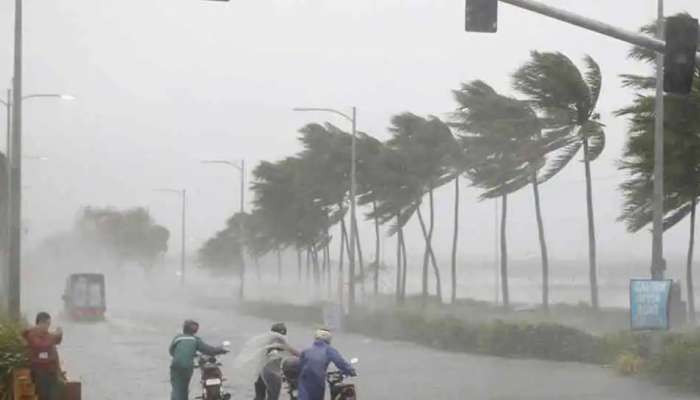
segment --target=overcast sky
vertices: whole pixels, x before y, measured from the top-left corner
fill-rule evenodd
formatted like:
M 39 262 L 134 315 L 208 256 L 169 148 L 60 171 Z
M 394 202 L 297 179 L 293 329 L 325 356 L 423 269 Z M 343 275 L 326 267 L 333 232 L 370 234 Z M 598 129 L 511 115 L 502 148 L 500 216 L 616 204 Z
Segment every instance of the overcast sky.
M 176 197 L 151 191 L 157 187 L 187 188 L 189 195 L 189 241 L 193 249 L 218 229 L 238 205 L 237 171 L 228 167 L 200 165 L 202 158 L 246 159 L 251 166 L 264 159 L 275 160 L 299 151 L 295 131 L 307 122 L 328 120 L 343 127 L 346 122 L 323 115 L 293 113 L 293 106 L 358 107 L 358 128 L 385 139 L 390 116 L 404 111 L 442 116 L 456 108 L 450 91 L 466 80 L 481 79 L 508 93 L 511 73 L 528 58 L 529 50 L 561 51 L 578 62 L 588 53 L 601 64 L 604 84 L 599 106 L 608 137 L 605 153 L 593 166 L 595 204 L 601 264 L 627 257 L 648 259 L 650 238 L 647 232 L 631 236 L 617 220 L 622 205 L 618 185 L 624 178 L 616 169 L 626 134 L 626 121 L 614 118 L 611 112 L 629 103 L 633 93 L 620 87 L 619 73 L 643 72 L 646 68 L 626 58 L 630 45 L 501 3 L 498 34 L 471 34 L 464 32 L 464 0 L 232 0 L 228 3 L 193 0 L 25 0 L 25 93 L 56 92 L 77 96 L 73 103 L 41 98 L 24 104 L 24 155 L 48 156 L 48 162 L 25 160 L 25 216 L 33 239 L 70 226 L 80 206 L 145 206 L 175 233 L 179 228 L 179 203 Z M 545 226 L 552 259 L 587 259 L 583 164 L 573 162 L 565 172 L 542 187 Z M 544 2 L 632 30 L 655 18 L 655 0 L 548 0 Z M 493 254 L 494 202 L 476 202 L 477 190 L 463 191 L 461 255 L 487 258 Z M 513 258 L 537 257 L 538 246 L 531 190 L 527 189 L 511 197 L 509 243 Z M 0 1 L 0 88 L 10 84 L 12 59 L 12 1 Z M 451 236 L 452 187 L 440 190 L 436 248 L 445 259 Z M 682 256 L 687 245 L 687 222 L 667 234 L 667 254 Z M 668 14 L 684 10 L 700 16 L 698 0 L 667 0 Z M 411 239 L 418 245 L 417 229 L 411 229 Z

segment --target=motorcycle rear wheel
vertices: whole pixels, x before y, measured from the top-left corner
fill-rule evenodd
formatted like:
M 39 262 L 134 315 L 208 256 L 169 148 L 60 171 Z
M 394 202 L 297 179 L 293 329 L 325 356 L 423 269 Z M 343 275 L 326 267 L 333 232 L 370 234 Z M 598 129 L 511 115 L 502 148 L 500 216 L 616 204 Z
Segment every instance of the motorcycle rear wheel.
M 206 387 L 204 400 L 221 400 L 221 391 L 220 386 L 209 386 L 211 387 Z

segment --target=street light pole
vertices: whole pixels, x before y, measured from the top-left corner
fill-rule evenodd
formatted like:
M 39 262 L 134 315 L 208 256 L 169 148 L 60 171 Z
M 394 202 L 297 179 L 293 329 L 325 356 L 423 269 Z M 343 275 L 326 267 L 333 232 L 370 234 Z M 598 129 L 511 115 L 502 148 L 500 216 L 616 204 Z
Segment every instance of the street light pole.
M 244 199 L 245 201 L 245 183 L 246 171 L 245 160 L 241 160 L 239 164 L 234 163 L 236 162 L 225 160 L 203 160 L 202 163 L 205 164 L 221 164 L 230 166 L 234 168 L 239 171 L 240 175 L 240 212 L 243 213 L 245 212 Z
M 11 172 L 9 208 L 10 212 L 9 220 L 10 230 L 8 277 L 8 311 L 11 318 L 18 321 L 21 317 L 20 306 L 21 302 L 20 274 L 21 252 L 21 160 L 22 96 L 22 0 L 15 0 L 14 58 L 12 124 L 12 141 L 10 163 Z
M 181 215 L 181 263 L 180 267 L 181 269 L 180 280 L 180 284 L 184 285 L 185 281 L 186 261 L 186 190 L 182 188 L 181 195 L 182 206 Z
M 352 128 L 351 151 L 351 183 L 350 190 L 351 212 L 350 248 L 352 248 L 350 260 L 350 287 L 348 301 L 349 312 L 352 312 L 355 305 L 355 256 L 357 236 L 356 211 L 356 107 L 352 106 Z
M 651 273 L 652 279 L 660 280 L 664 278 L 665 264 L 663 253 L 663 214 L 664 192 L 664 94 L 663 86 L 664 71 L 664 54 L 661 52 L 656 52 L 656 85 L 655 110 L 654 155 L 653 202 L 653 224 L 652 257 Z M 657 0 L 657 38 L 663 41 L 664 33 L 664 13 L 663 0 Z
M 239 165 L 232 161 L 222 160 L 205 160 L 201 163 L 210 164 L 222 164 L 230 166 L 238 170 L 240 174 L 240 213 L 242 219 L 245 212 L 245 187 L 246 167 L 245 160 L 241 159 Z M 239 297 L 242 301 L 244 298 L 244 284 L 246 267 L 245 263 L 244 246 L 244 242 L 243 238 L 244 232 L 243 221 L 241 218 L 239 227 L 239 232 L 241 255 L 240 287 L 239 293 Z
M 357 236 L 356 225 L 356 138 L 357 134 L 356 129 L 356 107 L 353 106 L 351 116 L 337 110 L 329 108 L 294 108 L 293 110 L 302 112 L 313 111 L 328 112 L 336 114 L 351 122 L 352 126 L 351 153 L 350 204 L 351 212 L 351 219 L 349 251 L 349 277 L 348 310 L 350 313 L 354 309 L 356 300 L 355 291 L 355 257 Z M 338 273 L 340 291 L 339 296 L 342 305 L 342 277 Z
M 240 211 L 242 215 L 245 211 L 244 201 L 245 199 L 245 182 L 246 170 L 245 161 L 243 158 L 240 163 L 240 169 L 239 169 L 241 177 L 240 178 Z
M 176 189 L 164 188 L 162 189 L 153 189 L 156 191 L 176 194 L 181 196 L 181 246 L 180 269 L 180 285 L 184 285 L 185 281 L 186 265 L 186 189 Z

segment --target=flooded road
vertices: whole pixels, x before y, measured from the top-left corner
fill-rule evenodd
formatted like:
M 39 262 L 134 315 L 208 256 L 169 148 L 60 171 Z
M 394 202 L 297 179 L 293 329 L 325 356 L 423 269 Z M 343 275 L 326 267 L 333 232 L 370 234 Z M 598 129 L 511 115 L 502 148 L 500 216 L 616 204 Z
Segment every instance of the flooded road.
M 611 370 L 591 365 L 508 359 L 442 352 L 406 343 L 377 341 L 362 336 L 341 334 L 336 336 L 334 344 L 348 358 L 357 356 L 360 360 L 357 382 L 359 399 L 487 399 L 491 400 L 542 399 L 610 400 L 695 399 L 699 397 L 674 392 L 636 379 L 618 377 Z M 226 376 L 233 374 L 227 368 L 238 349 L 246 339 L 269 329 L 271 321 L 239 315 L 227 307 L 192 306 L 170 294 L 135 295 L 123 302 L 113 302 L 105 323 L 82 324 L 59 321 L 65 328 L 65 343 L 60 349 L 65 367 L 71 376 L 83 382 L 84 398 L 88 400 L 147 399 L 169 399 L 168 367 L 169 361 L 167 346 L 185 318 L 196 318 L 202 323 L 201 336 L 212 344 L 227 340 L 232 342 L 232 353 L 221 358 Z M 310 344 L 311 328 L 290 324 L 290 342 L 299 348 Z M 234 399 L 249 399 L 253 398 L 251 385 L 229 387 Z M 192 382 L 192 398 L 196 395 L 198 372 Z

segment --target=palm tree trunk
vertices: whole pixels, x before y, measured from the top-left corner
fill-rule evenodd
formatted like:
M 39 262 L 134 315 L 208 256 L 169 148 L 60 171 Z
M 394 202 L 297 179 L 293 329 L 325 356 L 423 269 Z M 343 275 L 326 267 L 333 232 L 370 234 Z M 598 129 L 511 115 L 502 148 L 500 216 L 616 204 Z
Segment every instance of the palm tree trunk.
M 403 227 L 399 225 L 399 230 L 398 232 L 400 240 L 401 256 L 402 265 L 399 267 L 402 269 L 401 278 L 401 303 L 405 302 L 406 295 L 407 279 L 407 258 L 405 240 L 404 236 Z
M 439 270 L 437 269 L 434 254 L 431 246 L 429 233 L 425 225 L 420 208 L 418 208 L 417 211 L 422 232 L 425 240 L 426 240 L 427 252 L 424 257 L 424 267 L 423 274 L 424 286 L 425 290 L 423 293 L 423 301 L 427 300 L 427 268 L 428 264 L 427 262 L 428 258 L 432 260 L 432 264 L 434 271 L 436 279 L 436 296 L 441 302 L 442 296 L 441 282 Z
M 344 273 L 344 258 L 346 247 L 347 234 L 344 219 L 341 218 L 340 222 L 341 226 L 340 248 L 338 274 L 339 288 L 338 286 L 339 293 L 339 297 L 341 305 L 344 303 L 344 289 L 343 285 Z
M 297 248 L 297 254 L 298 274 L 298 279 L 300 283 L 302 280 L 302 270 L 303 272 L 302 265 L 302 251 L 300 247 L 298 245 Z
M 588 229 L 589 264 L 589 276 L 591 296 L 591 304 L 594 309 L 599 309 L 599 291 L 597 279 L 597 264 L 596 245 L 595 226 L 592 193 L 592 186 L 590 162 L 588 155 L 589 149 L 588 138 L 584 136 L 583 141 L 584 163 L 585 168 L 586 190 L 587 209 Z
M 454 212 L 454 222 L 453 239 L 451 259 L 451 270 L 452 274 L 451 291 L 451 305 L 456 303 L 457 275 L 456 263 L 457 253 L 457 249 L 459 229 L 459 198 L 460 194 L 459 185 L 459 174 L 455 178 L 455 189 Z
M 421 286 L 421 295 L 423 303 L 425 304 L 429 295 L 428 290 L 428 275 L 429 253 L 429 249 L 428 236 L 421 210 L 420 206 L 418 206 L 417 211 L 418 216 L 423 235 L 425 242 L 425 247 L 422 267 Z
M 504 308 L 509 308 L 509 293 L 508 270 L 508 259 L 506 227 L 507 217 L 507 195 L 502 195 L 502 210 L 501 214 L 500 241 L 501 275 L 502 295 Z
M 281 251 L 279 247 L 277 249 L 278 270 L 278 281 L 281 282 L 282 280 L 282 262 Z
M 315 246 L 311 246 L 312 251 L 313 269 L 313 274 L 314 286 L 316 290 L 320 289 L 320 268 L 319 261 L 318 252 Z
M 259 261 L 259 257 L 257 255 L 254 257 L 254 261 L 256 268 L 256 273 L 258 281 L 260 281 L 262 280 L 261 273 L 261 269 Z
M 401 229 L 399 225 L 400 223 L 398 214 L 396 215 L 397 231 L 396 259 L 396 300 L 399 304 L 401 297 L 402 268 L 403 262 L 402 264 L 401 241 Z
M 379 278 L 380 256 L 380 232 L 378 216 L 376 214 L 376 209 L 377 207 L 376 200 L 373 200 L 374 221 L 375 229 L 375 260 L 374 262 L 375 266 L 374 277 L 373 290 L 374 296 L 377 296 L 379 291 Z
M 354 227 L 355 225 L 356 238 L 355 242 L 357 251 L 360 275 L 362 278 L 360 282 L 361 293 L 364 298 L 365 294 L 365 276 L 364 261 L 359 232 L 357 220 L 357 216 L 353 221 Z
M 333 293 L 332 286 L 332 268 L 330 256 L 330 241 L 326 244 L 325 249 L 325 257 L 327 261 L 327 280 L 328 292 L 329 298 L 332 298 Z
M 549 269 L 547 248 L 542 218 L 538 184 L 537 179 L 536 172 L 533 168 L 532 177 L 532 185 L 534 198 L 539 241 L 540 245 L 542 265 L 542 306 L 546 311 L 549 306 Z
M 437 266 L 436 258 L 433 251 L 432 246 L 432 241 L 434 229 L 434 192 L 432 186 L 429 191 L 430 220 L 430 226 L 428 240 L 431 261 L 436 281 L 436 294 L 438 299 L 441 304 L 442 302 L 442 294 L 441 279 L 439 270 Z
M 353 290 L 354 290 L 354 278 L 355 280 L 354 271 L 350 268 L 348 268 L 348 291 Z M 347 252 L 348 260 L 349 261 L 350 261 L 351 254 L 350 256 L 351 249 L 350 251 L 351 248 L 349 240 L 349 236 L 346 231 L 345 238 L 345 248 Z M 345 226 L 344 219 L 342 222 L 342 226 L 346 229 Z
M 307 284 L 310 282 L 311 274 L 311 268 L 312 256 L 310 247 L 307 247 L 306 252 L 306 272 L 305 277 Z
M 696 320 L 694 297 L 693 273 L 692 269 L 694 248 L 695 227 L 696 211 L 696 198 L 694 194 L 691 203 L 691 207 L 689 243 L 687 261 L 686 281 L 687 283 L 687 297 L 689 318 L 691 325 L 694 325 Z

